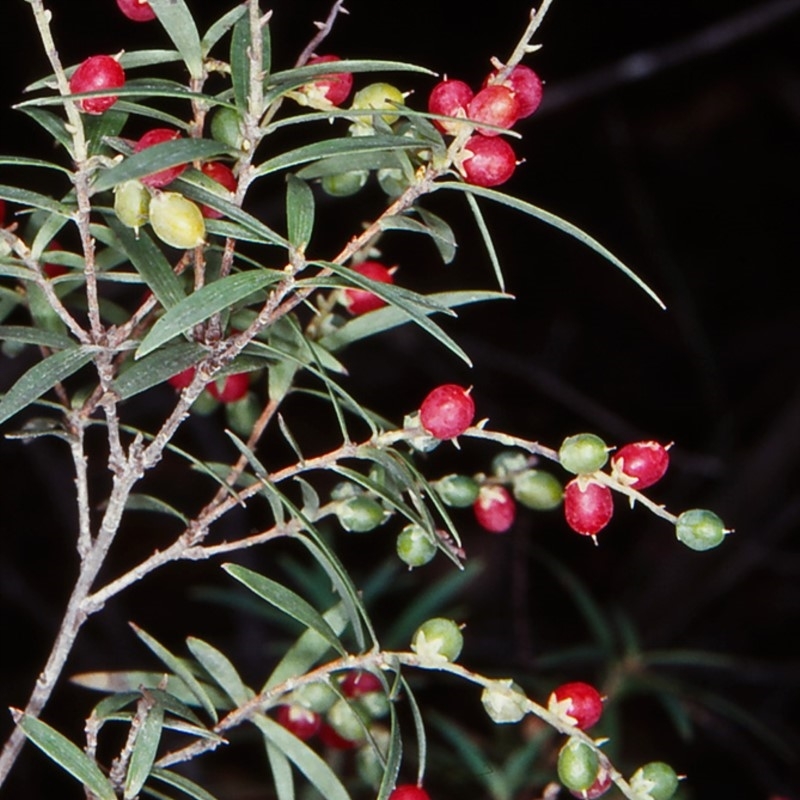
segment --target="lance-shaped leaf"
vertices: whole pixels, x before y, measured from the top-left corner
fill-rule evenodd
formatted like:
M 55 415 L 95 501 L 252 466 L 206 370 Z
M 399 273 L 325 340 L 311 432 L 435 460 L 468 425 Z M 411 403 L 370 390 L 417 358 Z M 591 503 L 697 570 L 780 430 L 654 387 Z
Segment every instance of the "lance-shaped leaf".
M 253 695 L 242 680 L 233 664 L 225 655 L 208 643 L 198 638 L 191 637 L 187 638 L 187 646 L 199 663 L 226 693 L 231 699 L 235 705 L 244 705 Z
M 250 93 L 252 45 L 252 33 L 249 14 L 245 14 L 235 24 L 232 35 L 230 52 L 231 80 L 237 107 L 243 112 L 248 110 L 248 98 Z M 269 24 L 264 24 L 261 33 L 261 44 L 262 56 L 260 68 L 262 82 L 269 72 L 271 63 L 271 45 Z M 261 113 L 261 109 L 252 109 L 258 117 Z
M 178 519 L 185 524 L 188 524 L 188 519 L 179 511 L 164 501 L 159 498 L 144 494 L 136 493 L 131 493 L 125 505 L 126 510 L 134 510 L 164 514 Z
M 236 23 L 247 11 L 247 4 L 241 3 L 227 12 L 210 26 L 201 41 L 203 56 L 207 57 L 214 46 Z
M 295 800 L 294 776 L 293 775 L 290 761 L 281 751 L 265 738 L 264 742 L 272 774 L 273 784 L 276 794 L 278 800 Z
M 121 373 L 114 383 L 115 388 L 122 399 L 127 399 L 152 387 L 164 383 L 171 377 L 187 369 L 198 362 L 207 352 L 201 345 L 191 342 L 176 342 L 138 361 L 134 362 Z
M 153 778 L 179 790 L 194 800 L 217 800 L 217 798 L 202 787 L 185 777 L 177 773 L 158 767 L 152 770 L 152 776 Z
M 137 359 L 141 358 L 177 336 L 189 330 L 195 325 L 226 309 L 228 309 L 252 294 L 286 277 L 281 271 L 261 269 L 248 271 L 227 276 L 204 286 L 167 311 L 156 323 L 142 342 L 136 354 Z
M 188 69 L 191 77 L 197 79 L 201 78 L 203 74 L 203 54 L 199 35 L 192 15 L 184 0 L 150 0 L 150 5 L 167 33 L 175 45 Z
M 50 758 L 101 800 L 116 800 L 116 795 L 111 784 L 93 760 L 67 738 L 47 724 L 36 718 L 22 713 L 18 724 L 29 740 L 39 748 Z
M 42 330 L 27 326 L 0 326 L 0 340 L 28 344 L 61 350 L 73 347 L 74 343 L 68 336 L 55 332 Z
M 406 215 L 396 215 L 383 218 L 380 223 L 381 230 L 401 230 L 422 233 L 432 238 L 445 264 L 450 263 L 455 256 L 456 244 L 452 229 L 438 216 L 426 212 L 427 217 L 423 223 Z M 421 213 L 423 209 L 415 209 Z M 428 219 L 435 224 L 430 225 Z
M 0 424 L 31 404 L 54 386 L 76 372 L 91 360 L 93 355 L 92 350 L 79 347 L 75 347 L 55 353 L 39 362 L 22 375 L 0 400 Z
M 306 183 L 293 175 L 288 175 L 287 180 L 286 211 L 287 217 L 287 236 L 291 244 L 299 250 L 304 251 L 310 241 L 314 225 L 315 210 L 313 193 Z
M 157 702 L 148 709 L 136 736 L 127 772 L 123 796 L 124 800 L 131 800 L 137 796 L 150 775 L 156 756 L 164 724 L 164 708 Z
M 38 208 L 58 214 L 64 217 L 71 217 L 76 210 L 76 207 L 61 203 L 45 195 L 32 191 L 6 185 L 0 185 L 0 199 L 4 199 L 21 206 L 32 208 Z

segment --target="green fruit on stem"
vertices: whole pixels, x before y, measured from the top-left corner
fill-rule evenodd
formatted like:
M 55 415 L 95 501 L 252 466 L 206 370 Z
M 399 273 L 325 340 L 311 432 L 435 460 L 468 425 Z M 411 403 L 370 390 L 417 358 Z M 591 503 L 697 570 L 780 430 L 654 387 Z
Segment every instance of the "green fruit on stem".
M 205 222 L 199 207 L 194 203 L 176 192 L 159 192 L 150 200 L 150 223 L 156 236 L 165 243 L 178 249 L 190 249 L 203 244 L 205 235 Z
M 723 541 L 727 532 L 721 519 L 714 512 L 703 509 L 694 509 L 683 512 L 678 518 L 676 524 L 676 535 L 679 540 L 688 547 L 696 551 L 703 551 L 715 548 Z
M 372 531 L 384 521 L 385 516 L 383 507 L 374 499 L 365 495 L 360 495 L 344 500 L 337 508 L 336 513 L 339 521 L 343 528 L 349 532 L 364 533 Z
M 497 724 L 517 723 L 528 713 L 526 696 L 519 686 L 509 680 L 497 680 L 482 690 L 481 701 L 489 717 Z
M 437 548 L 427 532 L 422 526 L 413 523 L 404 527 L 397 539 L 396 548 L 399 558 L 411 568 L 421 566 L 431 561 L 435 555 Z
M 513 495 L 523 505 L 534 510 L 544 511 L 556 508 L 561 504 L 563 497 L 563 488 L 559 481 L 550 473 L 542 470 L 529 469 L 517 474 L 513 480 Z
M 561 749 L 558 757 L 557 768 L 559 779 L 563 786 L 574 793 L 584 791 L 593 785 L 598 774 L 600 765 L 598 753 L 586 743 L 571 737 Z
M 376 82 L 365 87 L 355 94 L 351 106 L 352 110 L 374 110 L 379 111 L 384 110 L 391 111 L 404 104 L 404 96 L 398 88 L 390 84 L 382 82 Z M 379 116 L 385 123 L 390 125 L 399 119 L 398 113 L 386 113 Z M 372 125 L 373 116 L 360 116 L 357 121 L 358 125 L 368 126 Z
M 244 149 L 244 139 L 242 131 L 242 118 L 236 110 L 226 107 L 221 107 L 214 114 L 211 120 L 211 134 L 213 138 L 236 149 L 240 150 Z
M 330 196 L 337 197 L 346 197 L 357 193 L 366 183 L 370 173 L 366 170 L 354 170 L 354 171 L 332 175 L 327 175 L 322 178 L 321 185 L 324 192 Z
M 137 230 L 148 221 L 151 196 L 147 188 L 140 182 L 136 180 L 130 180 L 118 185 L 114 191 L 114 210 L 120 222 L 127 227 Z
M 497 454 L 492 460 L 491 465 L 493 474 L 501 480 L 506 479 L 526 469 L 528 465 L 528 458 L 527 454 L 521 451 L 513 450 L 504 450 Z
M 632 789 L 645 800 L 670 800 L 678 789 L 679 779 L 674 769 L 669 765 L 663 762 L 650 762 L 637 770 L 631 778 L 630 783 Z
M 588 433 L 582 433 L 565 438 L 559 450 L 558 457 L 565 470 L 574 474 L 590 474 L 602 468 L 608 460 L 608 447 L 602 439 L 594 434 Z
M 417 655 L 422 664 L 431 664 L 455 661 L 460 654 L 463 646 L 463 636 L 457 624 L 452 620 L 444 618 L 431 618 L 425 622 L 417 629 L 412 638 L 411 648 Z
M 442 478 L 434 484 L 434 488 L 444 503 L 449 506 L 463 508 L 472 506 L 479 496 L 480 485 L 474 478 L 464 475 L 452 474 Z
M 338 735 L 350 741 L 359 741 L 365 739 L 365 721 L 356 705 L 345 699 L 339 698 L 328 710 L 326 718 L 328 723 Z

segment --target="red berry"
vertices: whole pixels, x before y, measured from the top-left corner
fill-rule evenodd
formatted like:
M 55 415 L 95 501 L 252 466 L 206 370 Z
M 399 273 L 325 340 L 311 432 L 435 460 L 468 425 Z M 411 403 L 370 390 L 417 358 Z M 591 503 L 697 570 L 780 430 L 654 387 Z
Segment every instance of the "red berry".
M 277 721 L 299 739 L 304 741 L 309 739 L 319 731 L 322 724 L 320 715 L 298 704 L 278 705 L 276 717 Z
M 430 795 L 421 787 L 414 784 L 397 785 L 394 790 L 390 793 L 388 800 L 430 800 Z
M 114 57 L 106 55 L 96 55 L 88 58 L 79 65 L 72 75 L 69 82 L 70 92 L 74 94 L 109 89 L 119 89 L 125 84 L 125 74 L 123 68 Z M 86 98 L 76 101 L 79 108 L 87 114 L 101 114 L 112 106 L 118 99 L 116 95 L 109 95 Z
M 514 93 L 518 106 L 518 119 L 525 118 L 533 114 L 541 103 L 543 91 L 541 78 L 530 68 L 521 64 L 514 67 L 500 85 L 506 86 Z M 494 77 L 495 73 L 487 80 Z
M 512 90 L 502 85 L 489 85 L 479 91 L 469 103 L 467 109 L 467 116 L 472 120 L 489 124 L 503 128 L 510 128 L 518 118 L 518 103 Z M 498 135 L 500 131 L 478 128 L 478 132 L 485 136 L 493 137 Z
M 331 726 L 323 722 L 319 729 L 319 737 L 323 744 L 333 749 L 342 750 L 348 750 L 353 749 L 359 746 L 361 742 L 346 739 L 338 734 Z
M 4 200 L 0 198 L 0 226 L 3 226 L 5 223 L 5 215 L 6 205 Z
M 195 367 L 190 367 L 172 376 L 168 379 L 168 383 L 175 389 L 179 391 L 189 386 L 194 378 L 195 372 Z
M 428 103 L 428 111 L 432 113 L 450 116 L 467 116 L 467 107 L 474 95 L 473 91 L 465 82 L 458 80 L 444 80 L 435 85 L 429 96 Z M 446 134 L 455 135 L 459 129 L 459 123 L 436 120 L 432 120 L 433 124 L 440 130 Z
M 156 128 L 145 133 L 134 146 L 134 154 L 150 147 L 181 138 L 180 132 L 174 129 Z M 139 179 L 144 184 L 153 188 L 162 188 L 177 178 L 186 168 L 187 164 L 179 164 L 145 176 Z
M 619 481 L 636 489 L 644 489 L 654 484 L 662 478 L 669 465 L 669 455 L 666 447 L 655 441 L 642 441 L 625 445 L 614 454 L 611 460 L 613 476 Z
M 358 316 L 386 305 L 384 300 L 368 290 L 356 288 L 348 288 L 343 291 L 342 302 L 353 316 Z M 393 284 L 393 270 L 378 262 L 372 261 L 365 261 L 352 268 L 356 273 L 372 280 L 382 283 Z
M 516 166 L 516 156 L 512 148 L 504 139 L 497 137 L 487 137 L 476 133 L 466 143 L 464 147 L 464 157 L 462 161 L 462 168 L 468 182 L 477 186 L 490 187 L 499 185 L 511 178 Z
M 568 718 L 574 725 L 583 730 L 590 728 L 600 719 L 603 709 L 603 699 L 597 690 L 592 686 L 583 682 L 570 682 L 557 687 L 550 695 L 548 702 L 548 708 L 552 713 Z
M 594 536 L 608 524 L 613 514 L 613 502 L 611 490 L 606 486 L 597 482 L 580 478 L 575 478 L 567 484 L 564 491 L 564 511 L 567 523 L 575 531 L 583 535 Z
M 249 386 L 249 373 L 235 373 L 227 376 L 217 381 L 210 382 L 206 387 L 209 393 L 216 399 L 224 403 L 230 403 L 235 402 L 243 398 L 247 393 Z
M 471 424 L 475 415 L 475 405 L 468 391 L 460 386 L 453 384 L 446 384 L 433 389 L 422 402 L 420 409 L 420 420 L 423 428 L 430 434 L 438 439 L 452 439 L 464 432 Z
M 516 514 L 516 504 L 512 496 L 503 486 L 497 485 L 481 486 L 478 497 L 473 505 L 473 509 L 477 522 L 486 530 L 493 533 L 501 533 L 507 531 L 513 524 Z
M 119 8 L 125 16 L 134 21 L 140 22 L 149 21 L 155 19 L 156 15 L 146 0 L 117 0 L 117 4 Z
M 340 688 L 345 697 L 354 698 L 374 692 L 383 692 L 383 686 L 379 678 L 375 675 L 367 671 L 354 670 L 347 673 L 340 683 Z
M 230 192 L 234 192 L 237 187 L 237 181 L 231 169 L 225 164 L 221 162 L 206 162 L 201 167 L 201 171 L 210 178 L 221 185 Z M 206 205 L 201 205 L 201 212 L 204 217 L 212 219 L 219 219 L 223 217 L 223 213 Z
M 312 83 L 307 85 L 304 90 L 308 93 L 314 90 L 334 106 L 338 106 L 346 100 L 350 93 L 353 83 L 353 74 L 348 72 L 339 72 L 320 76 L 314 79 Z M 310 58 L 307 65 L 339 61 L 341 57 L 334 55 L 323 55 Z
M 68 273 L 69 269 L 64 265 L 52 263 L 44 263 L 42 266 L 42 271 L 48 278 L 52 279 Z M 45 252 L 57 252 L 62 250 L 62 247 L 58 241 L 54 239 L 52 239 Z

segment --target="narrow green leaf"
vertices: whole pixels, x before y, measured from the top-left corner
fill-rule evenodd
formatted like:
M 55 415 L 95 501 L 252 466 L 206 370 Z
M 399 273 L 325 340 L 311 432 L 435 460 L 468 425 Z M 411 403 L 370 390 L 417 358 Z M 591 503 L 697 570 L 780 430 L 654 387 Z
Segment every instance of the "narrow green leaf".
M 314 630 L 321 636 L 338 652 L 344 656 L 345 651 L 336 634 L 322 616 L 301 597 L 294 592 L 274 581 L 244 567 L 232 564 L 226 564 L 222 567 L 229 574 L 267 602 L 281 610 L 308 628 Z
M 315 518 L 319 512 L 320 506 L 320 499 L 319 495 L 313 487 L 305 480 L 299 476 L 295 476 L 294 480 L 301 488 L 303 502 L 302 513 L 311 519 Z
M 278 748 L 265 738 L 265 746 L 273 778 L 273 785 L 277 796 L 277 800 L 295 800 L 295 795 L 294 782 L 291 765 L 288 759 Z
M 235 705 L 240 706 L 247 702 L 254 694 L 245 685 L 234 666 L 226 656 L 207 642 L 195 637 L 188 637 L 187 646 L 196 659 L 231 699 Z
M 131 626 L 139 639 L 174 673 L 181 679 L 197 701 L 206 711 L 211 718 L 216 724 L 218 717 L 215 706 L 204 688 L 187 667 L 184 662 L 173 654 L 153 637 L 131 622 Z
M 390 703 L 390 724 L 389 745 L 387 753 L 376 753 L 384 765 L 384 770 L 376 800 L 386 800 L 395 786 L 402 758 L 402 738 L 397 718 L 395 703 Z
M 75 343 L 68 336 L 27 326 L 18 326 L 0 326 L 0 340 L 10 341 L 62 350 L 73 347 Z
M 164 708 L 156 702 L 148 711 L 140 728 L 137 733 L 127 772 L 123 796 L 124 800 L 131 800 L 137 796 L 147 780 L 154 764 L 163 727 L 164 717 Z
M 135 493 L 131 493 L 125 505 L 126 510 L 131 510 L 144 511 L 165 514 L 176 518 L 185 524 L 189 524 L 186 516 L 164 501 L 159 498 L 148 495 Z
M 400 168 L 400 162 L 396 152 L 390 150 L 371 153 L 363 153 L 340 155 L 323 158 L 304 167 L 296 173 L 297 177 L 306 180 L 321 178 L 326 176 L 337 175 L 357 170 L 376 170 L 386 168 Z
M 199 35 L 191 13 L 183 0 L 150 0 L 150 5 L 167 33 L 181 55 L 192 78 L 199 79 L 203 74 L 203 54 Z
M 76 372 L 91 360 L 93 355 L 92 351 L 78 346 L 55 353 L 37 363 L 19 378 L 0 400 L 0 424 L 27 407 L 54 386 Z
M 15 156 L 2 156 L 0 159 L 0 165 L 7 166 L 27 166 L 39 168 L 50 169 L 61 172 L 67 175 L 71 175 L 71 171 L 58 164 L 38 159 Z
M 314 225 L 315 210 L 313 193 L 305 182 L 293 175 L 287 175 L 287 186 L 286 207 L 288 238 L 292 245 L 301 252 L 305 251 L 310 241 Z
M 136 359 L 141 358 L 177 336 L 189 330 L 195 325 L 222 311 L 230 308 L 242 300 L 285 277 L 280 270 L 254 270 L 230 275 L 206 285 L 187 297 L 170 309 L 158 320 L 142 342 L 136 353 Z
M 43 209 L 65 217 L 70 218 L 77 209 L 75 206 L 66 205 L 40 193 L 6 185 L 0 185 L 0 199 L 4 199 L 21 206 L 26 207 Z
M 217 800 L 217 798 L 202 787 L 185 777 L 174 772 L 161 768 L 157 767 L 152 770 L 152 777 L 157 780 L 161 781 L 179 790 L 194 800 Z
M 421 207 L 417 206 L 416 211 L 423 219 L 444 263 L 447 264 L 451 263 L 455 256 L 457 247 L 455 235 L 450 225 L 443 219 L 437 215 Z
M 202 346 L 193 342 L 176 342 L 161 349 L 157 352 L 130 364 L 115 381 L 115 388 L 122 399 L 128 399 L 154 386 L 161 385 L 171 377 L 187 369 L 198 362 L 207 352 Z
M 208 56 L 211 50 L 215 45 L 237 22 L 247 11 L 247 4 L 241 3 L 228 11 L 211 25 L 201 40 L 201 47 L 204 58 Z
M 84 115 L 84 129 L 89 148 L 89 156 L 106 155 L 110 156 L 114 154 L 106 143 L 104 138 L 118 136 L 124 127 L 128 119 L 128 115 L 117 106 L 115 108 L 98 115 Z
M 52 760 L 86 787 L 101 800 L 116 800 L 116 795 L 111 784 L 93 760 L 67 738 L 47 724 L 34 717 L 22 714 L 18 724 L 28 739 L 40 749 Z
M 540 220 L 560 230 L 576 239 L 605 258 L 630 279 L 655 301 L 663 309 L 667 308 L 658 295 L 632 270 L 595 239 L 579 228 L 554 214 L 527 202 L 495 190 L 461 182 L 450 181 L 435 184 L 432 191 L 436 191 L 440 189 L 450 189 L 488 198 Z
M 231 77 L 236 105 L 242 112 L 247 111 L 251 74 L 251 64 L 250 55 L 252 51 L 252 34 L 249 15 L 245 13 L 235 24 L 232 35 L 230 53 Z M 271 46 L 269 25 L 265 25 L 262 30 L 262 59 L 261 70 L 264 76 L 268 75 L 271 63 Z M 255 114 L 260 115 L 262 109 L 256 109 Z
M 454 257 L 456 248 L 453 232 L 442 219 L 430 214 L 431 218 L 436 220 L 436 227 L 433 227 L 426 222 L 421 222 L 406 215 L 395 215 L 381 219 L 380 226 L 382 230 L 395 230 L 421 233 L 431 237 L 439 252 L 445 264 L 450 263 Z M 422 212 L 421 208 L 416 211 Z
M 404 691 L 404 695 L 411 710 L 414 723 L 417 742 L 418 783 L 422 783 L 427 760 L 427 737 L 424 723 L 421 711 L 415 695 L 407 681 L 401 675 L 400 682 Z
M 466 197 L 477 226 L 482 238 L 495 274 L 498 285 L 501 291 L 505 291 L 505 283 L 503 273 L 492 237 L 478 203 L 473 194 L 467 192 Z
M 279 427 L 285 439 L 290 446 L 297 457 L 300 464 L 302 464 L 305 460 L 295 438 L 288 427 L 282 414 L 278 413 L 278 421 Z

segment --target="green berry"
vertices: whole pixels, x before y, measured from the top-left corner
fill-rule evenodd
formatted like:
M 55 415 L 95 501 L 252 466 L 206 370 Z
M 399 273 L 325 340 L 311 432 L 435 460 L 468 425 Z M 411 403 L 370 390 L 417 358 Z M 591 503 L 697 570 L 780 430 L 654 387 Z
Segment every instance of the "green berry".
M 715 548 L 722 542 L 727 532 L 721 519 L 711 511 L 703 509 L 694 509 L 683 512 L 678 518 L 676 524 L 676 533 L 678 540 L 691 549 L 698 551 L 703 551 Z
M 352 103 L 351 108 L 355 110 L 384 110 L 391 111 L 404 104 L 404 98 L 402 92 L 396 87 L 388 83 L 378 82 L 366 86 L 355 94 Z M 379 116 L 385 123 L 390 125 L 399 119 L 398 113 L 387 113 Z M 358 119 L 358 125 L 372 126 L 372 117 L 365 116 Z
M 511 450 L 505 450 L 497 454 L 493 459 L 491 463 L 493 475 L 501 479 L 506 479 L 517 473 L 526 469 L 528 465 L 528 456 L 524 452 Z
M 596 751 L 587 744 L 575 738 L 570 738 L 560 751 L 558 757 L 557 768 L 559 779 L 563 786 L 572 792 L 583 792 L 593 785 L 598 774 L 600 763 Z
M 322 189 L 330 196 L 337 197 L 343 197 L 350 196 L 357 193 L 366 183 L 370 173 L 366 170 L 354 170 L 354 171 L 332 175 L 326 175 L 321 180 Z
M 606 444 L 600 437 L 590 433 L 582 433 L 565 438 L 559 450 L 558 457 L 565 470 L 574 474 L 590 474 L 602 468 L 608 462 L 608 448 Z
M 404 171 L 398 168 L 383 168 L 378 170 L 377 175 L 378 182 L 381 188 L 389 198 L 395 198 L 401 195 L 407 189 L 410 184 L 409 180 Z
M 421 526 L 413 523 L 404 527 L 398 536 L 396 544 L 397 553 L 400 559 L 410 567 L 419 567 L 431 561 L 435 555 L 437 549 L 436 545 L 431 539 L 429 533 Z
M 343 500 L 361 495 L 362 491 L 357 485 L 349 481 L 341 481 L 334 486 L 330 493 L 331 500 Z
M 474 478 L 465 475 L 451 474 L 434 483 L 434 487 L 443 502 L 450 507 L 470 507 L 477 500 L 480 488 L 479 484 Z
M 527 699 L 521 688 L 510 680 L 497 680 L 484 688 L 481 697 L 482 703 L 489 717 L 497 724 L 515 723 L 522 719 L 527 712 Z
M 238 112 L 231 108 L 221 107 L 214 114 L 211 120 L 211 134 L 213 138 L 238 150 L 243 149 L 244 139 L 242 132 L 242 119 Z
M 291 701 L 293 704 L 300 705 L 309 710 L 322 714 L 326 713 L 339 698 L 337 694 L 328 683 L 320 681 L 314 683 L 306 684 L 294 690 L 291 694 Z
M 346 531 L 359 533 L 370 532 L 384 521 L 384 509 L 376 500 L 365 495 L 360 495 L 343 501 L 337 508 L 336 513 L 340 523 Z
M 150 193 L 142 183 L 136 180 L 129 180 L 118 185 L 114 191 L 114 210 L 120 222 L 127 227 L 137 230 L 149 220 Z
M 563 488 L 558 480 L 551 473 L 541 470 L 530 469 L 518 474 L 514 477 L 512 486 L 514 497 L 521 503 L 527 507 L 535 510 L 544 511 L 556 508 L 561 504 L 563 497 Z
M 326 718 L 328 723 L 335 732 L 345 739 L 352 741 L 359 741 L 365 739 L 365 721 L 357 709 L 356 705 L 345 699 L 339 698 L 328 711 Z
M 370 730 L 370 741 L 359 748 L 356 754 L 356 767 L 359 777 L 375 791 L 380 787 L 384 774 L 384 768 L 391 741 L 391 736 L 388 730 L 377 725 Z
M 199 207 L 191 201 L 176 192 L 159 192 L 150 200 L 150 223 L 157 237 L 166 244 L 179 249 L 190 249 L 203 244 L 205 235 L 205 222 Z
M 444 618 L 432 618 L 423 623 L 416 631 L 412 637 L 411 648 L 417 655 L 423 664 L 432 664 L 455 661 L 460 654 L 463 646 L 463 636 L 458 626 L 454 621 Z
M 647 800 L 668 800 L 672 798 L 678 787 L 679 779 L 676 773 L 671 766 L 663 762 L 650 762 L 637 770 L 631 778 L 630 783 L 631 787 L 637 795 Z

